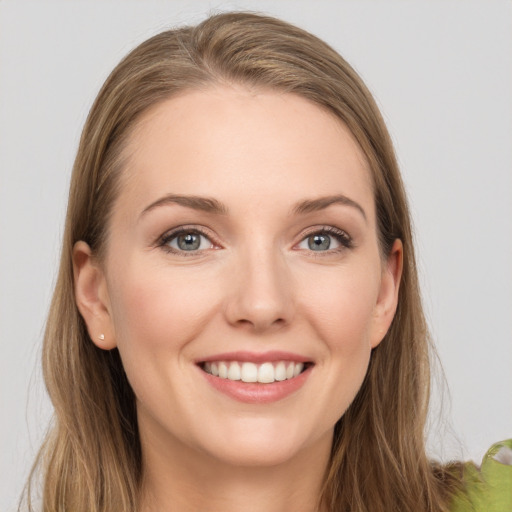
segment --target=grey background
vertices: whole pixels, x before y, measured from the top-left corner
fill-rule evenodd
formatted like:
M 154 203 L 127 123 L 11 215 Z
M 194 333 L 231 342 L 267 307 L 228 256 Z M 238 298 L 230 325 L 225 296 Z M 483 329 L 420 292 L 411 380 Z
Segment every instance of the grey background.
M 441 376 L 435 379 L 429 446 L 430 454 L 443 460 L 468 457 L 479 461 L 489 444 L 512 435 L 512 5 L 511 1 L 300 1 L 296 0 L 220 2 L 196 1 L 63 1 L 0 1 L 0 511 L 13 510 L 51 412 L 39 371 L 40 342 L 57 266 L 69 176 L 81 128 L 92 101 L 106 76 L 123 55 L 142 40 L 167 27 L 197 21 L 216 10 L 247 9 L 270 13 L 302 26 L 328 41 L 353 64 L 376 96 L 395 142 L 415 221 L 418 254 L 426 309 L 448 384 L 443 385 Z

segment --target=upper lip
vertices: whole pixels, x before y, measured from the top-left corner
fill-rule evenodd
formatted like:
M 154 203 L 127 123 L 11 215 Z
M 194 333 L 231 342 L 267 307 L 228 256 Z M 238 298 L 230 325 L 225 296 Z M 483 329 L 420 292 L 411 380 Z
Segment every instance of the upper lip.
M 282 361 L 289 361 L 307 363 L 313 362 L 312 359 L 295 353 L 284 351 L 251 352 L 248 351 L 235 351 L 233 352 L 221 353 L 199 359 L 195 362 L 199 364 L 207 362 L 224 361 L 233 361 L 258 363 Z

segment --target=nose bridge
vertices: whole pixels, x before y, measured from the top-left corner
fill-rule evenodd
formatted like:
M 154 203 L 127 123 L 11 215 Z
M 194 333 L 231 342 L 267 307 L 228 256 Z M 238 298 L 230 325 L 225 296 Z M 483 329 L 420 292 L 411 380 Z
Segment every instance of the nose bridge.
M 243 245 L 238 252 L 235 270 L 232 277 L 233 291 L 227 309 L 229 321 L 233 323 L 250 325 L 256 330 L 261 331 L 276 325 L 284 325 L 291 320 L 293 305 L 292 285 L 286 260 L 276 244 L 269 240 L 262 239 L 258 241 L 253 238 L 252 243 Z

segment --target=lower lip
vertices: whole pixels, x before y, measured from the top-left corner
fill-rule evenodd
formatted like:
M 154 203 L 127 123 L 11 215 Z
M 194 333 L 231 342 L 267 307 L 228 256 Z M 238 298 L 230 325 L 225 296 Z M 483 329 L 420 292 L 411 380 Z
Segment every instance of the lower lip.
M 246 403 L 257 404 L 265 404 L 275 402 L 285 398 L 298 390 L 304 385 L 310 374 L 313 366 L 310 366 L 299 375 L 291 379 L 264 384 L 260 383 L 246 383 L 242 381 L 234 381 L 214 376 L 200 369 L 208 383 L 217 390 L 235 400 Z

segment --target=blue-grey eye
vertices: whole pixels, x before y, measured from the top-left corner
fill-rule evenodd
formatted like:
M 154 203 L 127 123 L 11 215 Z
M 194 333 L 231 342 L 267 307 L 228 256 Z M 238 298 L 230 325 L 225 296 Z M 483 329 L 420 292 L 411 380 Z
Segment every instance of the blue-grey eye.
M 177 251 L 195 251 L 212 248 L 212 243 L 206 236 L 194 231 L 188 231 L 186 232 L 182 232 L 174 236 L 168 240 L 167 245 L 171 248 Z
M 308 248 L 314 251 L 320 251 L 329 250 L 331 243 L 331 238 L 329 235 L 321 234 L 316 234 L 307 238 Z
M 340 248 L 342 246 L 349 246 L 349 241 L 348 236 L 342 232 L 338 232 L 332 233 L 324 231 L 320 231 L 312 234 L 303 239 L 299 244 L 297 248 L 318 252 L 323 252 Z
M 194 233 L 189 233 L 187 234 L 179 235 L 177 238 L 177 244 L 180 249 L 185 250 L 195 250 L 199 249 L 201 242 L 200 236 Z

